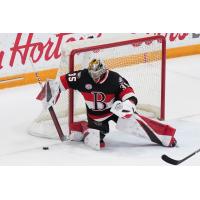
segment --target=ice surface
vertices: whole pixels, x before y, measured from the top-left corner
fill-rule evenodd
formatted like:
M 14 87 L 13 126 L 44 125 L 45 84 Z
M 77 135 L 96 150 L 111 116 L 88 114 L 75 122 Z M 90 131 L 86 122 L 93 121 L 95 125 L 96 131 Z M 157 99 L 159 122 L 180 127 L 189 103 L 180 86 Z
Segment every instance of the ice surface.
M 166 111 L 167 122 L 177 128 L 176 137 L 178 141 L 178 147 L 172 148 L 161 147 L 147 141 L 125 133 L 119 132 L 115 129 L 113 124 L 111 124 L 111 133 L 107 135 L 105 140 L 107 147 L 101 151 L 95 151 L 86 146 L 82 143 L 72 142 L 67 141 L 63 143 L 59 141 L 39 138 L 31 136 L 27 134 L 27 128 L 41 111 L 41 104 L 34 99 L 40 89 L 38 85 L 34 85 L 1 90 L 0 93 L 0 165 L 168 165 L 160 159 L 162 154 L 166 154 L 174 158 L 180 159 L 200 147 L 200 94 L 199 90 L 200 86 L 200 55 L 167 60 Z M 200 165 L 200 157 L 196 155 L 182 165 Z M 43 150 L 42 146 L 49 146 L 49 150 Z

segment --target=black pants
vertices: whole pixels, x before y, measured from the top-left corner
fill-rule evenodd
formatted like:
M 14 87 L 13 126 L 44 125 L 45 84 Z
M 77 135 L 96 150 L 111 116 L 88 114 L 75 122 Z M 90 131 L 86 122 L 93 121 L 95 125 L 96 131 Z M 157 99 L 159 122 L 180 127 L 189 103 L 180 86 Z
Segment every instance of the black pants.
M 112 115 L 112 116 L 105 120 L 101 122 L 95 121 L 88 117 L 88 127 L 91 128 L 96 129 L 100 131 L 100 136 L 102 140 L 105 136 L 105 134 L 109 133 L 109 123 L 107 123 L 111 120 L 115 122 L 117 122 L 118 118 L 118 116 L 114 115 Z

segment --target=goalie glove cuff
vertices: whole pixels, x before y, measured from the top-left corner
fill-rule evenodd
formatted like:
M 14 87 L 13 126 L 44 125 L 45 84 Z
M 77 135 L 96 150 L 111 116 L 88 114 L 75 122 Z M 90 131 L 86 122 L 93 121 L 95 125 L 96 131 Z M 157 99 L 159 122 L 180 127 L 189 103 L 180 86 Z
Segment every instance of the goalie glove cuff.
M 136 106 L 134 102 L 130 100 L 127 100 L 123 102 L 124 107 L 128 109 L 132 109 L 134 114 L 136 111 Z

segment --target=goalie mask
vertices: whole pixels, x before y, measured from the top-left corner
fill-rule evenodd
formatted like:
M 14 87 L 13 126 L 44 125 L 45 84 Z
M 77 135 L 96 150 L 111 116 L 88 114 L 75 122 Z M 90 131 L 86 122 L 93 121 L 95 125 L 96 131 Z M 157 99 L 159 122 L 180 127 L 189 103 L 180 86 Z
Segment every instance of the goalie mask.
M 88 71 L 92 79 L 96 82 L 98 82 L 103 74 L 106 72 L 106 67 L 104 63 L 104 62 L 99 59 L 92 59 L 94 60 L 90 61 L 88 68 Z

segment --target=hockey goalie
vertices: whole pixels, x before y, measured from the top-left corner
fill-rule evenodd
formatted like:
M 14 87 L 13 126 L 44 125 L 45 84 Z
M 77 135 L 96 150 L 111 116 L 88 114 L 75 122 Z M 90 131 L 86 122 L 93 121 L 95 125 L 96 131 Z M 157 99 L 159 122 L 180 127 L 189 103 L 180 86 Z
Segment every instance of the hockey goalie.
M 174 147 L 176 144 L 176 140 L 174 136 L 176 130 L 170 126 L 148 118 L 137 113 L 136 108 L 138 101 L 133 88 L 129 85 L 128 81 L 117 73 L 108 69 L 107 68 L 103 60 L 95 58 L 90 61 L 87 68 L 82 70 L 76 71 L 61 76 L 55 80 L 48 80 L 36 99 L 42 100 L 47 109 L 55 104 L 59 98 L 60 92 L 63 92 L 69 89 L 78 90 L 83 96 L 85 100 L 87 115 L 87 121 L 76 122 L 70 125 L 71 133 L 69 136 L 70 139 L 76 141 L 82 141 L 87 145 L 97 150 L 105 147 L 104 137 L 109 133 L 109 121 L 111 120 L 115 122 L 117 127 L 122 133 L 126 132 L 140 136 L 160 145 L 170 147 Z M 46 89 L 48 86 L 49 90 Z

